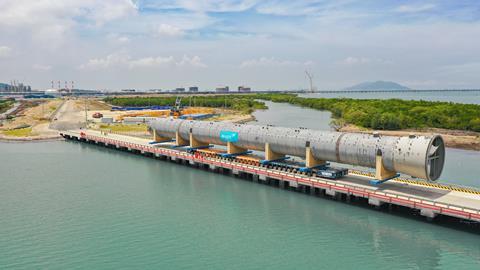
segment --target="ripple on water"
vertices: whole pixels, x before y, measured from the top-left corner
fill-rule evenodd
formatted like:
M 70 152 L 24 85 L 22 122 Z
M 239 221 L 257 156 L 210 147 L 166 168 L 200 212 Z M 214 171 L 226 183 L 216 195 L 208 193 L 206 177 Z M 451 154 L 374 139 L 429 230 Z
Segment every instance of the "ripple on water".
M 433 269 L 470 268 L 480 261 L 479 236 L 364 208 L 244 181 L 234 178 L 92 146 L 70 143 L 55 142 L 35 145 L 36 149 L 29 149 L 29 144 L 13 145 L 0 144 L 0 170 L 4 177 L 0 177 L 0 214 L 0 268 L 39 268 L 54 269 L 81 268 L 202 269 L 311 269 L 316 268 L 397 269 L 412 268 Z M 29 166 L 29 170 L 12 170 L 19 159 Z M 40 159 L 35 152 L 56 153 Z M 20 147 L 18 152 L 11 150 Z

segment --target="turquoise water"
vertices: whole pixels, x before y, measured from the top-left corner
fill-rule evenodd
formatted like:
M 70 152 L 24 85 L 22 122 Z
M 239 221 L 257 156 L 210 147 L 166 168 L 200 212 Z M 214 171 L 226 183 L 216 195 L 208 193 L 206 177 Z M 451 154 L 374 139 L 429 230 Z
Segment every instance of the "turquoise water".
M 0 199 L 0 269 L 252 269 L 477 269 L 480 262 L 480 235 L 474 234 L 370 209 L 287 191 L 230 177 L 95 146 L 69 142 L 49 142 L 51 143 L 0 144 Z
M 293 269 L 477 269 L 480 264 L 480 233 L 463 231 L 425 222 L 420 219 L 383 212 L 249 182 L 235 178 L 95 146 L 71 142 L 0 144 L 0 269 Z M 331 114 L 282 104 L 272 104 L 269 110 L 255 112 L 258 122 L 285 126 L 327 129 Z M 442 179 L 480 187 L 480 152 L 448 149 L 446 167 Z

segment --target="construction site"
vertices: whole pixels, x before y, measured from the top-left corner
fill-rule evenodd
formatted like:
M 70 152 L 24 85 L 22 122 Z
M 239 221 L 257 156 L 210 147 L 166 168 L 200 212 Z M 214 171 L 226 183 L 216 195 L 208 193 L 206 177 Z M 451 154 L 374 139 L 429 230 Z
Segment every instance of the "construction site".
M 0 140 L 46 140 L 59 139 L 58 131 L 85 128 L 115 133 L 147 137 L 151 134 L 147 126 L 147 122 L 153 119 L 169 117 L 182 119 L 245 122 L 252 120 L 251 115 L 224 108 L 213 108 L 193 106 L 182 106 L 181 97 L 177 97 L 174 104 L 167 106 L 125 107 L 112 106 L 97 98 L 74 98 L 68 98 L 21 100 L 16 100 L 13 107 L 0 115 Z

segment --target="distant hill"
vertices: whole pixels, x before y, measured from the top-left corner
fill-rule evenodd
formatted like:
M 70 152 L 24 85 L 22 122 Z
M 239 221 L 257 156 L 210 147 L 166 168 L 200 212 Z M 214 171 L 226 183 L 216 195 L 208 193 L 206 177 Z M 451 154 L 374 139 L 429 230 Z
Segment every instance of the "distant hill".
M 411 89 L 407 87 L 394 82 L 388 81 L 377 81 L 373 82 L 365 82 L 349 87 L 348 87 L 343 90 L 409 90 Z

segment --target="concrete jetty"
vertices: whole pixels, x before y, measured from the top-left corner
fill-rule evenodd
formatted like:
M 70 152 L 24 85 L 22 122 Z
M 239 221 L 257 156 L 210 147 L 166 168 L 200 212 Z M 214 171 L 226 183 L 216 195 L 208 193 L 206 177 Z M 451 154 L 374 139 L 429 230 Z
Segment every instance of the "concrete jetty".
M 59 134 L 66 139 L 90 143 L 115 149 L 123 150 L 151 157 L 172 161 L 199 168 L 207 168 L 216 172 L 228 173 L 255 181 L 267 183 L 314 194 L 321 194 L 348 201 L 352 199 L 361 199 L 378 208 L 384 205 L 397 206 L 411 209 L 415 212 L 429 219 L 433 219 L 440 215 L 447 216 L 474 222 L 480 222 L 480 191 L 473 189 L 457 187 L 452 185 L 432 184 L 427 182 L 402 180 L 394 180 L 375 186 L 368 183 L 372 178 L 371 173 L 351 170 L 347 176 L 335 180 L 314 176 L 303 173 L 293 173 L 282 169 L 259 165 L 246 164 L 235 159 L 189 152 L 176 147 L 174 143 L 170 142 L 152 144 L 152 140 L 116 134 L 112 134 L 91 130 L 76 130 L 72 131 L 64 131 Z

